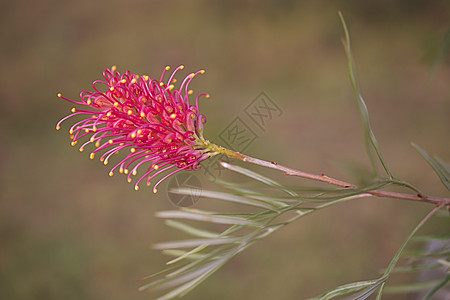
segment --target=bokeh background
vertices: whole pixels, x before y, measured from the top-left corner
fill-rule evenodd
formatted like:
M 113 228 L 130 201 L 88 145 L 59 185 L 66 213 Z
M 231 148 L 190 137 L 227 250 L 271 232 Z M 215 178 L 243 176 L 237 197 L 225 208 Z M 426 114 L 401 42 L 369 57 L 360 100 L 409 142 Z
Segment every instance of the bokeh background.
M 432 195 L 449 196 L 433 172 L 409 144 L 413 141 L 450 162 L 450 61 L 444 39 L 449 27 L 450 5 L 447 1 L 236 1 L 104 1 L 17 0 L 0 2 L 0 223 L 0 299 L 150 299 L 155 295 L 137 291 L 139 278 L 162 269 L 167 258 L 148 247 L 153 243 L 180 237 L 153 216 L 156 211 L 174 208 L 167 198 L 164 184 L 156 195 L 143 186 L 137 193 L 123 176 L 108 177 L 108 167 L 69 146 L 68 123 L 57 133 L 54 124 L 73 107 L 55 96 L 59 92 L 73 99 L 99 77 L 103 69 L 116 63 L 118 69 L 158 77 L 164 66 L 185 64 L 187 72 L 205 68 L 207 73 L 193 83 L 194 90 L 209 92 L 212 99 L 201 101 L 201 110 L 208 117 L 206 137 L 219 143 L 218 134 L 263 90 L 282 109 L 284 115 L 273 119 L 264 132 L 253 126 L 258 137 L 246 150 L 247 154 L 315 173 L 323 173 L 355 182 L 349 169 L 368 168 L 359 119 L 347 75 L 345 54 L 341 42 L 343 31 L 336 12 L 341 9 L 348 23 L 362 89 L 370 111 L 372 124 L 383 154 L 394 175 L 418 186 Z M 376 198 L 351 202 L 320 212 L 286 228 L 242 253 L 184 299 L 299 299 L 313 296 L 339 284 L 357 280 L 375 278 L 388 263 L 409 232 L 431 207 L 423 204 Z M 423 230 L 445 230 L 437 220 Z M 276 172 L 255 168 L 258 172 L 283 180 Z M 207 179 L 198 171 L 198 178 L 207 185 Z M 285 179 L 290 183 L 307 183 L 301 180 Z

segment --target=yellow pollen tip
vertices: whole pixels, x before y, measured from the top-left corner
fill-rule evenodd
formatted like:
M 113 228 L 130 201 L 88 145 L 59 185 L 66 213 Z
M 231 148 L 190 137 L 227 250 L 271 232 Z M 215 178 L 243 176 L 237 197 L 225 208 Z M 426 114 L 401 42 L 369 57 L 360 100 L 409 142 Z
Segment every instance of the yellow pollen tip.
M 177 81 L 178 80 L 174 79 L 173 78 L 172 83 L 176 83 Z
M 58 92 L 57 97 L 61 98 L 63 96 L 61 95 L 63 94 L 59 93 Z
M 100 146 L 100 142 L 98 140 L 95 145 L 97 148 Z
M 114 91 L 115 88 L 114 87 L 110 87 L 109 89 L 110 91 Z
M 184 69 L 184 65 L 180 65 L 179 69 L 180 67 L 180 70 Z
M 133 111 L 132 110 L 128 110 L 127 114 L 130 115 L 132 115 Z
M 92 144 L 95 140 L 94 136 L 93 135 L 90 139 L 90 141 Z
M 136 176 L 137 174 L 137 170 L 133 170 L 132 173 L 133 176 Z
M 113 140 L 111 139 L 107 142 L 110 144 L 114 143 L 113 142 Z
M 129 172 L 128 168 L 127 170 L 126 168 L 124 171 L 125 174 L 128 174 Z
M 116 71 L 117 67 L 118 66 L 114 65 L 111 67 L 111 71 L 114 71 L 112 72 Z
M 96 132 L 97 131 L 97 127 L 94 126 L 92 130 L 94 131 L 92 132 Z
M 135 190 L 138 191 L 139 190 L 139 186 L 135 186 Z
M 115 174 L 111 171 L 109 173 L 110 178 L 111 177 Z
M 72 141 L 71 144 L 73 146 L 75 146 L 77 143 L 77 141 Z
M 130 83 L 133 84 L 135 84 L 137 81 L 137 79 L 135 78 L 133 78 Z
M 112 114 L 113 113 L 109 112 L 105 115 L 108 117 L 110 117 Z
M 91 153 L 90 155 L 90 159 L 94 159 L 95 155 L 95 153 Z
M 175 119 L 176 118 L 176 114 L 174 113 L 170 115 L 171 120 L 172 119 Z
M 162 81 L 159 85 L 162 87 L 164 84 Z
M 206 94 L 205 96 L 208 100 L 210 98 L 210 94 Z
M 166 66 L 165 69 L 166 71 L 170 70 L 170 66 Z
M 127 178 L 127 180 L 130 184 L 132 180 L 131 178 Z
M 108 160 L 106 160 L 108 159 L 104 160 L 103 164 L 104 162 L 104 165 L 106 165 L 108 164 Z
M 169 91 L 172 91 L 170 90 L 174 89 L 174 84 L 173 86 L 172 84 L 168 86 Z
M 101 156 L 100 161 L 103 162 L 104 160 L 103 156 L 102 158 Z
M 143 112 L 140 113 L 141 118 L 144 118 L 145 117 L 145 113 Z
M 74 109 L 73 107 L 71 110 L 72 113 L 75 113 L 76 111 L 75 107 Z
M 131 135 L 131 138 L 136 138 L 136 134 L 134 131 Z
M 149 76 L 145 75 L 143 76 L 142 76 L 145 81 L 148 81 L 149 80 Z
M 116 101 L 113 105 L 115 106 L 113 107 L 118 107 L 119 105 L 118 101 L 117 103 Z
M 89 105 L 92 104 L 92 103 L 91 99 L 89 99 L 85 102 Z
M 60 130 L 60 126 L 58 124 L 56 127 L 56 130 Z
M 79 149 L 80 152 L 83 152 L 84 150 L 83 146 L 82 148 L 81 146 Z
M 193 90 L 189 90 L 188 93 L 188 95 L 192 95 L 193 94 Z
M 140 129 L 137 131 L 137 134 L 139 134 L 139 136 L 142 132 L 142 130 Z
M 136 151 L 136 149 L 135 148 L 131 148 L 130 151 L 131 153 L 135 153 Z
M 204 74 L 205 72 L 205 70 L 200 70 L 200 74 Z
M 160 169 L 159 168 L 158 164 L 157 166 L 156 164 L 153 168 L 156 170 Z
M 157 194 L 155 193 L 157 193 L 157 189 L 155 187 L 153 190 L 153 193 Z

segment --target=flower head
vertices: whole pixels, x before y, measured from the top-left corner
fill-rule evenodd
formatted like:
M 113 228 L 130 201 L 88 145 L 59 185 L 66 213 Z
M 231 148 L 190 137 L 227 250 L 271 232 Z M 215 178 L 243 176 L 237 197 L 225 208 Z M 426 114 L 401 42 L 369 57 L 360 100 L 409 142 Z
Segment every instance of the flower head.
M 138 168 L 145 170 L 134 185 L 138 191 L 140 181 L 146 179 L 148 186 L 154 177 L 166 171 L 171 171 L 156 183 L 153 190 L 165 179 L 182 170 L 200 170 L 200 162 L 215 154 L 209 143 L 203 136 L 203 126 L 206 121 L 205 116 L 199 113 L 198 101 L 201 96 L 210 97 L 205 93 L 198 94 L 195 105 L 190 104 L 189 97 L 193 92 L 188 88 L 191 81 L 199 74 L 203 74 L 204 70 L 189 74 L 176 89 L 174 85 L 176 83 L 175 74 L 184 67 L 180 66 L 172 73 L 168 80 L 164 82 L 164 76 L 170 67 L 164 69 L 159 80 L 133 74 L 129 70 L 122 74 L 114 67 L 103 72 L 104 80 L 93 81 L 93 91 L 83 91 L 80 95 L 81 100 L 75 101 L 58 94 L 60 98 L 82 106 L 82 108 L 72 108 L 71 113 L 60 121 L 56 127 L 59 131 L 61 122 L 71 117 L 82 116 L 81 120 L 76 122 L 69 131 L 73 146 L 80 142 L 84 141 L 78 150 L 83 151 L 88 144 L 93 144 L 97 147 L 89 154 L 92 160 L 98 153 L 102 153 L 100 159 L 106 165 L 112 155 L 122 151 L 128 151 L 127 156 L 111 169 L 110 176 L 117 170 L 128 175 L 128 181 L 131 182 L 131 175 L 137 175 Z

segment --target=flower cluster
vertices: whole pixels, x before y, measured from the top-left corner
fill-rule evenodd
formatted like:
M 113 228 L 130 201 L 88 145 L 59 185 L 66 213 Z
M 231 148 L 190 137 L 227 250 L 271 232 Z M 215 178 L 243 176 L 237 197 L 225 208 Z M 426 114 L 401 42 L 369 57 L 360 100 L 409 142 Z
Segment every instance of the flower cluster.
M 110 170 L 110 177 L 117 170 L 128 175 L 128 182 L 132 182 L 131 175 L 136 175 L 139 167 L 146 166 L 144 173 L 136 182 L 134 189 L 138 190 L 140 182 L 146 178 L 147 186 L 154 177 L 166 171 L 171 171 L 156 183 L 153 190 L 156 194 L 158 185 L 166 178 L 182 170 L 200 170 L 200 162 L 215 154 L 208 141 L 203 138 L 203 126 L 206 121 L 205 116 L 199 113 L 198 101 L 201 96 L 209 97 L 207 93 L 202 93 L 197 96 L 195 105 L 190 104 L 189 97 L 193 92 L 188 86 L 196 75 L 203 74 L 204 70 L 189 74 L 176 89 L 174 85 L 177 81 L 174 77 L 178 71 L 185 67 L 180 66 L 172 73 L 167 82 L 163 82 L 165 73 L 171 68 L 167 67 L 163 70 L 160 80 L 152 79 L 148 76 L 139 76 L 127 71 L 123 74 L 116 71 L 116 66 L 103 72 L 104 80 L 93 81 L 93 92 L 83 91 L 80 95 L 81 101 L 75 101 L 58 94 L 58 97 L 75 104 L 82 105 L 84 108 L 72 108 L 72 113 L 64 118 L 57 124 L 56 129 L 60 130 L 60 124 L 66 119 L 77 116 L 82 116 L 81 120 L 76 122 L 69 131 L 73 147 L 81 140 L 85 141 L 78 150 L 83 151 L 88 144 L 94 144 L 97 148 L 90 153 L 91 160 L 98 152 L 103 153 L 100 159 L 106 165 L 112 155 L 126 149 L 129 154 Z

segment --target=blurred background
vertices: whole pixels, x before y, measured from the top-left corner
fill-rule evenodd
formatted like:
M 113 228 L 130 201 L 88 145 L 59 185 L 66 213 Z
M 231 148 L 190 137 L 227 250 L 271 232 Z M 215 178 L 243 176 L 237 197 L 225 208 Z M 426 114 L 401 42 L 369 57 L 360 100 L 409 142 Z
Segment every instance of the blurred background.
M 137 291 L 141 277 L 161 270 L 167 258 L 150 248 L 151 244 L 181 237 L 153 216 L 156 211 L 175 208 L 168 200 L 165 182 L 156 195 L 143 186 L 137 193 L 121 174 L 110 178 L 108 167 L 71 147 L 68 135 L 69 123 L 64 123 L 60 132 L 55 131 L 56 122 L 69 113 L 72 105 L 56 98 L 57 92 L 75 100 L 82 90 L 90 89 L 92 81 L 100 78 L 103 70 L 115 64 L 121 72 L 126 70 L 158 78 L 165 65 L 185 65 L 185 74 L 204 68 L 207 73 L 193 81 L 194 92 L 209 92 L 212 99 L 200 101 L 201 111 L 208 117 L 204 136 L 220 144 L 219 134 L 238 116 L 259 136 L 245 150 L 246 154 L 314 173 L 321 173 L 357 183 L 348 170 L 368 168 L 360 123 L 347 74 L 346 58 L 341 42 L 343 31 L 336 11 L 342 10 L 348 24 L 361 85 L 371 116 L 371 121 L 383 154 L 394 175 L 412 183 L 434 196 L 449 196 L 432 170 L 410 145 L 412 141 L 448 162 L 450 158 L 450 62 L 445 37 L 449 29 L 450 5 L 448 1 L 269 1 L 143 1 L 60 1 L 52 0 L 30 1 L 0 1 L 0 79 L 0 299 L 151 299 L 154 295 Z M 286 228 L 242 253 L 184 299 L 298 299 L 314 296 L 337 285 L 356 280 L 376 278 L 412 229 L 432 207 L 423 204 L 376 198 L 351 202 L 316 213 Z M 282 111 L 282 115 L 271 120 L 262 131 L 246 117 L 244 110 L 263 91 Z M 286 178 L 274 171 L 250 167 L 254 170 L 292 184 L 308 184 L 303 180 Z M 433 220 L 423 231 L 446 229 L 439 221 Z M 199 170 L 198 177 L 203 184 L 211 185 Z M 206 199 L 196 204 L 201 208 Z

